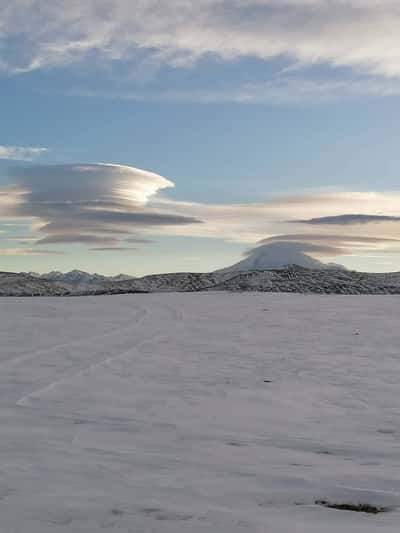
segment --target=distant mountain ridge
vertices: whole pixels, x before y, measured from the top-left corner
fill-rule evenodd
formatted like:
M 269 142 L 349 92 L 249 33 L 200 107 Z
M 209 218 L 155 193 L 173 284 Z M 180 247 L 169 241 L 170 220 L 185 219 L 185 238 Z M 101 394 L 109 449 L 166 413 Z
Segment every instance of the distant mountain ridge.
M 325 264 L 306 254 L 305 250 L 315 251 L 316 247 L 302 243 L 284 242 L 268 242 L 249 251 L 243 260 L 227 268 L 208 273 L 192 273 L 188 272 L 150 275 L 138 278 L 122 274 L 115 276 L 107 276 L 76 270 L 64 273 L 56 271 L 45 274 L 28 274 L 0 273 L 0 296 L 69 296 L 109 294 L 164 292 L 237 291 L 289 292 L 335 294 L 400 294 L 400 273 L 386 274 L 370 274 L 348 271 L 339 265 Z
M 179 273 L 151 275 L 138 278 L 115 279 L 115 277 L 107 278 L 101 282 L 97 279 L 96 283 L 76 283 L 76 276 L 63 275 L 63 279 L 54 279 L 22 273 L 14 273 L 0 272 L 0 296 L 67 296 L 164 292 L 194 292 L 217 291 L 241 292 L 248 291 L 329 294 L 400 294 L 400 272 L 384 274 L 374 274 L 349 271 L 338 268 L 311 269 L 297 265 L 290 265 L 283 267 L 263 270 L 241 271 L 223 271 L 208 273 Z M 64 281 L 71 278 L 72 282 Z
M 91 274 L 87 272 L 79 270 L 72 270 L 72 271 L 64 273 L 58 271 L 54 271 L 44 274 L 28 273 L 32 276 L 43 280 L 54 281 L 81 288 L 88 287 L 101 286 L 105 283 L 112 282 L 126 281 L 134 278 L 131 276 L 121 274 L 113 276 L 108 276 L 97 274 L 98 273 Z
M 216 276 L 238 272 L 257 271 L 261 271 L 293 265 L 310 269 L 317 270 L 336 268 L 344 268 L 339 265 L 326 264 L 303 252 L 305 245 L 301 243 L 287 242 L 273 242 L 258 246 L 247 253 L 245 258 L 232 266 L 215 271 Z M 76 290 L 82 291 L 87 290 L 102 289 L 107 286 L 124 282 L 129 282 L 136 279 L 135 277 L 123 274 L 112 276 L 107 276 L 95 273 L 93 274 L 76 269 L 65 273 L 58 271 L 53 271 L 45 274 L 29 273 L 29 275 L 35 278 L 51 282 L 55 282 L 72 287 Z M 151 286 L 159 284 L 154 279 L 166 279 L 161 275 L 146 276 L 142 279 L 152 280 Z M 171 279 L 179 274 L 169 274 Z

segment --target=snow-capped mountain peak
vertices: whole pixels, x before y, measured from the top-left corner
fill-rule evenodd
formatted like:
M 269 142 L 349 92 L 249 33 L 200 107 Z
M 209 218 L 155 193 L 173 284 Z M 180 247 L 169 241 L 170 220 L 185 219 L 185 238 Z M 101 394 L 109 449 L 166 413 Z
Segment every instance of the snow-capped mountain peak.
M 322 269 L 331 268 L 332 265 L 324 263 L 312 257 L 304 252 L 304 244 L 293 242 L 271 242 L 273 243 L 264 244 L 253 249 L 248 252 L 243 260 L 233 265 L 222 270 L 223 272 L 267 270 L 273 268 L 277 268 L 289 265 L 296 265 L 312 269 Z
M 69 272 L 64 273 L 56 271 L 41 275 L 41 278 L 48 280 L 60 282 L 76 286 L 90 286 L 103 284 L 105 282 L 110 281 L 115 282 L 133 279 L 131 276 L 120 274 L 116 276 L 110 276 L 110 277 L 94 273 L 94 274 L 87 273 L 87 272 L 75 269 Z

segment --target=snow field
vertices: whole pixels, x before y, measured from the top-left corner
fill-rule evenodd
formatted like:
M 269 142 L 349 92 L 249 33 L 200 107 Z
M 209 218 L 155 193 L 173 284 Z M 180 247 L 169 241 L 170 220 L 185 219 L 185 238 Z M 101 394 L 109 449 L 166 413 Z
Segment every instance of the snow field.
M 398 532 L 400 520 L 400 404 L 399 396 L 400 360 L 399 298 L 394 296 L 314 296 L 253 293 L 180 293 L 72 298 L 0 299 L 0 533 L 86 533 L 94 531 L 168 533 L 262 533 L 357 533 Z M 316 505 L 315 500 L 389 507 L 390 512 L 374 515 L 329 509 Z

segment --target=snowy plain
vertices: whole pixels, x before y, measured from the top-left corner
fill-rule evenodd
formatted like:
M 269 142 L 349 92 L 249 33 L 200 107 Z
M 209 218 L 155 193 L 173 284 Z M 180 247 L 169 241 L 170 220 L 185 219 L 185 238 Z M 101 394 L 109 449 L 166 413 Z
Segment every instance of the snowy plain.
M 141 294 L 71 298 L 6 298 L 0 300 L 0 533 L 91 533 L 99 531 L 161 533 L 360 533 L 399 532 L 400 526 L 400 299 L 396 296 L 317 296 L 258 293 Z M 376 515 L 329 509 L 314 504 L 317 499 L 340 503 L 365 503 L 388 507 L 391 511 Z

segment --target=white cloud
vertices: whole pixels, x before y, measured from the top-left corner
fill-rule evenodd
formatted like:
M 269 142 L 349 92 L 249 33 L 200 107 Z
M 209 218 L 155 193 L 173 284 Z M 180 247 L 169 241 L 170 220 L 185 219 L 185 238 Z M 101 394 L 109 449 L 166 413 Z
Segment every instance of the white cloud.
M 33 220 L 33 228 L 39 236 L 36 244 L 71 244 L 116 246 L 126 239 L 137 241 L 136 229 L 154 228 L 198 223 L 193 217 L 176 214 L 173 209 L 148 208 L 149 201 L 158 191 L 175 186 L 172 182 L 157 174 L 127 166 L 106 164 L 94 164 L 76 165 L 67 164 L 63 165 L 32 165 L 12 169 L 10 179 L 14 179 L 14 184 L 0 190 L 0 219 Z
M 174 89 L 164 89 L 152 90 L 147 87 L 142 89 L 120 90 L 85 89 L 81 88 L 69 89 L 64 94 L 89 98 L 97 98 L 140 101 L 150 102 L 154 101 L 173 102 L 190 102 L 208 104 L 214 104 L 228 102 L 242 104 L 268 104 L 277 105 L 306 103 L 311 104 L 319 104 L 339 99 L 345 99 L 363 96 L 380 96 L 384 97 L 400 95 L 400 79 L 393 79 L 373 77 L 359 77 L 352 79 L 308 79 L 298 76 L 279 75 L 267 81 L 235 84 L 214 84 L 212 88 Z
M 396 220 L 381 220 L 380 215 L 395 217 L 400 216 L 400 191 L 380 192 L 336 192 L 277 198 L 265 203 L 253 204 L 205 204 L 189 202 L 178 202 L 165 199 L 154 199 L 148 206 L 173 209 L 176 214 L 189 215 L 204 221 L 199 225 L 174 227 L 174 234 L 222 239 L 247 243 L 255 243 L 266 239 L 308 243 L 318 245 L 325 244 L 357 254 L 366 253 L 379 249 L 395 249 L 400 251 L 399 229 L 400 222 Z M 358 224 L 313 225 L 308 223 L 309 219 L 326 217 L 343 216 L 346 221 L 350 214 L 371 216 L 370 224 L 361 219 Z M 168 229 L 160 227 L 159 233 L 167 233 Z M 372 219 L 374 215 L 379 216 L 377 220 Z
M 28 255 L 26 256 L 37 255 L 59 255 L 64 253 L 60 251 L 41 249 L 33 248 L 35 249 L 21 248 L 0 248 L 0 256 L 23 256 Z
M 48 148 L 40 147 L 28 147 L 8 146 L 0 145 L 0 159 L 7 160 L 34 161 L 34 160 L 44 153 L 48 151 Z
M 112 61 L 129 60 L 146 52 L 153 62 L 181 67 L 193 64 L 199 58 L 211 53 L 227 61 L 241 57 L 254 57 L 266 60 L 286 55 L 293 63 L 308 65 L 318 63 L 349 67 L 389 77 L 400 76 L 400 34 L 399 30 L 400 6 L 398 0 L 172 0 L 161 2 L 157 0 L 42 0 L 0 0 L 0 38 L 2 42 L 0 64 L 4 70 L 15 73 L 50 67 L 63 66 L 88 58 Z

